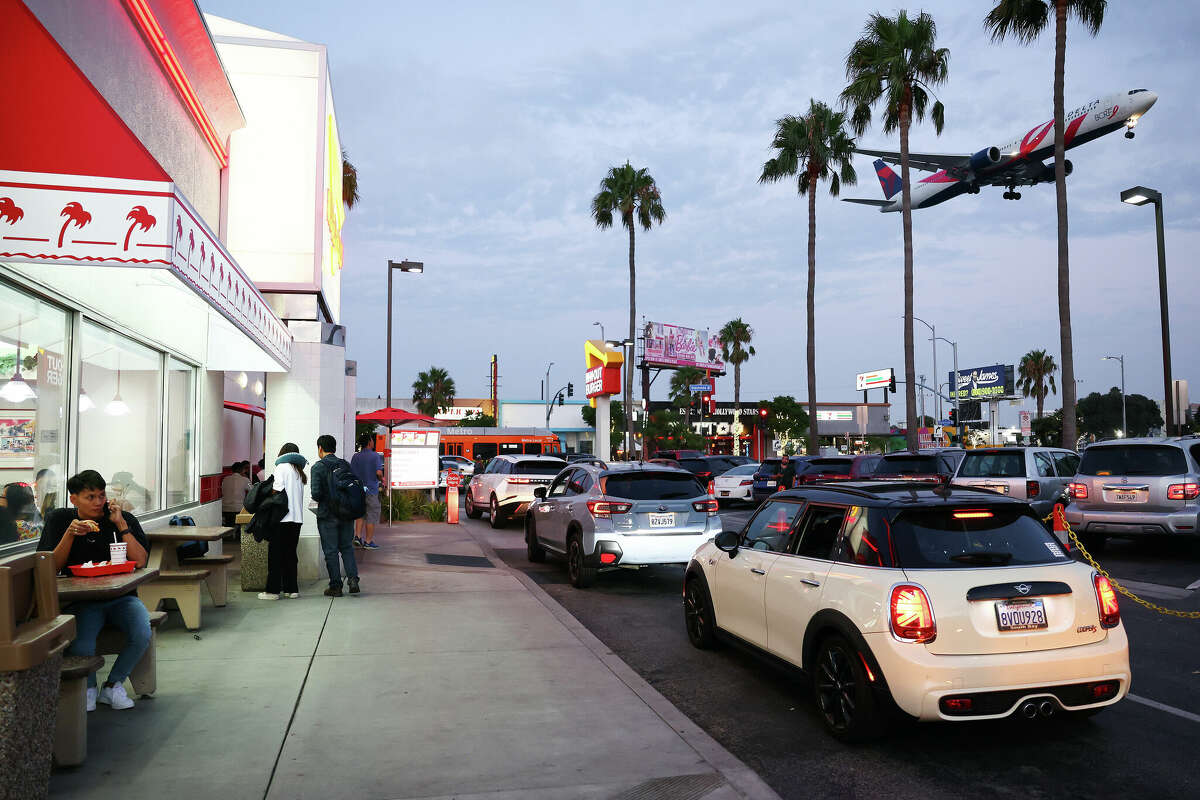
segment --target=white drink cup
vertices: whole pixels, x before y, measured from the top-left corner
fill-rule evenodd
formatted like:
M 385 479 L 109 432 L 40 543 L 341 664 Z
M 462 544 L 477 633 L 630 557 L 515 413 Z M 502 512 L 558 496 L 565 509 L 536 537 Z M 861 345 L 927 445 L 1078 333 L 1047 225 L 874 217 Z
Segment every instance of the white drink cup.
M 120 543 L 112 543 L 109 545 L 110 555 L 110 563 L 115 565 L 127 562 L 127 544 L 122 542 Z

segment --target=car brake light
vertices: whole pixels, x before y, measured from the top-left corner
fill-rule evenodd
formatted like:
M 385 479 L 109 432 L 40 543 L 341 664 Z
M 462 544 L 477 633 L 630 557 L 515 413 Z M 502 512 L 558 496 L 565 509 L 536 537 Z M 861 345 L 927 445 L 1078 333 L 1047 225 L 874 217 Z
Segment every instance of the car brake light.
M 513 484 L 529 484 L 533 482 L 531 478 L 525 477 L 511 477 L 506 479 L 508 483 Z
M 610 518 L 614 514 L 623 514 L 628 513 L 631 507 L 631 503 L 626 503 L 598 500 L 590 500 L 586 504 L 589 511 L 595 518 Z
M 954 519 L 978 519 L 993 518 L 993 512 L 984 510 L 968 510 L 955 512 L 952 515 Z
M 719 513 L 719 505 L 718 500 L 709 498 L 711 499 L 693 502 L 692 506 L 695 511 L 702 512 L 707 512 L 710 516 Z
M 1071 497 L 1075 499 L 1088 499 L 1088 487 L 1086 483 L 1072 482 L 1068 484 L 1068 492 Z
M 1110 580 L 1106 577 L 1094 572 L 1093 579 L 1099 609 L 1101 628 L 1112 628 L 1119 624 L 1120 620 L 1119 606 L 1116 592 Z
M 1168 486 L 1167 497 L 1171 500 L 1193 500 L 1200 496 L 1200 484 L 1194 483 L 1184 483 L 1182 484 L 1173 484 Z
M 890 600 L 890 623 L 892 632 L 898 639 L 922 643 L 932 642 L 936 637 L 936 624 L 928 598 L 923 588 L 914 584 L 900 584 L 892 588 Z
M 747 479 L 745 479 L 740 482 L 739 486 L 745 486 L 752 485 L 754 481 Z
M 1039 496 L 1040 492 L 1040 485 L 1039 481 L 1033 480 L 1028 480 L 1026 486 L 1027 498 L 1031 499 Z

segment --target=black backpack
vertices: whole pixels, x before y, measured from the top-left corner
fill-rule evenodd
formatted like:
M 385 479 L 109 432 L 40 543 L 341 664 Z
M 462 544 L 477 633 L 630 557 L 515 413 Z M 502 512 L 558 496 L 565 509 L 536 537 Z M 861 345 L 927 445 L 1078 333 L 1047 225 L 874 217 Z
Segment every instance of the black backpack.
M 339 458 L 329 466 L 329 508 L 337 518 L 344 520 L 354 520 L 363 517 L 365 513 L 365 489 L 363 483 L 353 472 L 349 463 Z

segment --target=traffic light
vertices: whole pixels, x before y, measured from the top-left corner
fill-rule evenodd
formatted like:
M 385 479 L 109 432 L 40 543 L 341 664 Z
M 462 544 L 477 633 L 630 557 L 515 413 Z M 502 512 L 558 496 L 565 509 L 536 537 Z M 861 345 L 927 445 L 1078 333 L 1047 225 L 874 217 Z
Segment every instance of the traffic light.
M 896 381 L 893 373 L 890 379 L 890 382 L 888 387 L 888 391 L 892 393 L 896 393 Z
M 567 387 L 567 397 L 573 397 L 574 393 L 573 383 L 568 382 Z
M 957 415 L 957 411 L 954 407 L 949 410 L 949 418 L 952 425 L 957 426 L 958 422 Z
M 758 414 L 761 419 L 765 419 L 769 413 L 769 409 L 765 407 L 760 407 L 758 410 Z
M 564 398 L 562 393 L 560 392 L 557 396 L 558 405 L 563 407 L 564 403 Z

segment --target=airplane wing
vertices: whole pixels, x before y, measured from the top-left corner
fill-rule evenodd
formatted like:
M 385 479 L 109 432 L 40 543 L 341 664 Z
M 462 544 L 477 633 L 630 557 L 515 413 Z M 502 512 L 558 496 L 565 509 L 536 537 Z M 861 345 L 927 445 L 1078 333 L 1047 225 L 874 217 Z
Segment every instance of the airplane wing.
M 920 170 L 934 172 L 941 170 L 950 170 L 965 166 L 971 159 L 971 154 L 941 154 L 919 153 L 909 152 L 909 167 Z M 877 157 L 887 162 L 898 165 L 900 161 L 900 153 L 896 151 L 891 151 L 862 148 L 855 148 L 858 153 Z

